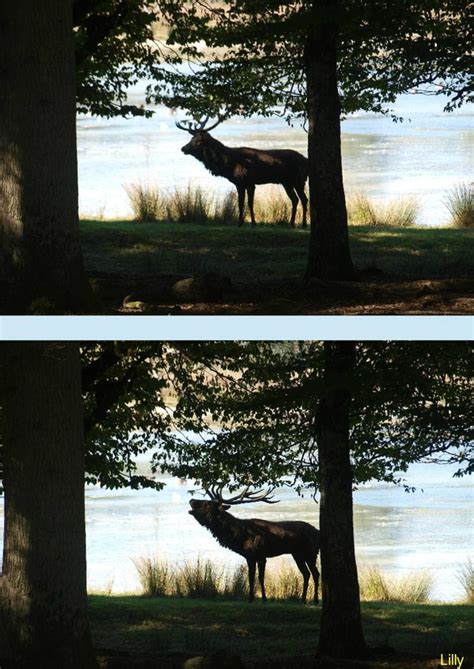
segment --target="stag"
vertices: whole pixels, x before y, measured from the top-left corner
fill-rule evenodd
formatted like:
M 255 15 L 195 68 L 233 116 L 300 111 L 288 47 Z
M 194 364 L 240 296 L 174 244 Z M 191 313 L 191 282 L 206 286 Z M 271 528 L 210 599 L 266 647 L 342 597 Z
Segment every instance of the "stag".
M 244 223 L 244 209 L 246 192 L 252 227 L 256 225 L 254 213 L 254 197 L 256 185 L 274 183 L 282 185 L 291 201 L 292 207 L 290 226 L 294 227 L 298 201 L 301 201 L 303 212 L 302 227 L 306 228 L 307 209 L 308 199 L 305 193 L 305 183 L 308 176 L 308 160 L 301 154 L 291 149 L 271 150 L 262 150 L 246 147 L 235 148 L 224 145 L 209 134 L 221 121 L 220 119 L 212 125 L 206 128 L 207 118 L 203 122 L 185 125 L 176 121 L 177 127 L 190 133 L 193 138 L 180 150 L 187 155 L 191 155 L 200 161 L 213 175 L 225 177 L 236 186 L 238 196 L 239 218 L 239 227 Z
M 227 512 L 231 505 L 260 501 L 268 503 L 276 503 L 271 494 L 273 489 L 264 492 L 260 491 L 249 493 L 249 487 L 241 493 L 226 499 L 222 498 L 222 488 L 215 487 L 205 491 L 211 499 L 205 500 L 190 499 L 190 513 L 198 522 L 209 530 L 221 545 L 243 556 L 248 563 L 249 602 L 254 601 L 254 588 L 256 568 L 258 564 L 258 575 L 263 601 L 267 601 L 264 582 L 266 562 L 268 558 L 290 553 L 303 577 L 302 601 L 306 602 L 310 573 L 314 581 L 314 602 L 318 603 L 319 572 L 316 566 L 316 562 L 320 547 L 320 532 L 310 524 L 302 521 L 283 521 L 273 522 L 255 518 L 249 519 L 240 519 Z

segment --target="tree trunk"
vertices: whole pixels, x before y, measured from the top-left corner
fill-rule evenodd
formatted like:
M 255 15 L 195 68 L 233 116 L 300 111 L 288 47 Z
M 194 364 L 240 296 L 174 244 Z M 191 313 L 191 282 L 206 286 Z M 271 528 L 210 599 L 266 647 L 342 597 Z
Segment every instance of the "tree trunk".
M 312 29 L 307 41 L 305 53 L 307 90 L 309 176 L 311 227 L 309 254 L 306 276 L 324 279 L 349 280 L 355 276 L 350 251 L 342 170 L 340 113 L 341 108 L 338 90 L 337 67 L 337 49 L 338 37 L 337 14 L 340 5 L 337 0 L 312 0 Z
M 359 590 L 354 545 L 352 493 L 352 477 L 349 441 L 349 414 L 351 402 L 353 369 L 355 360 L 355 344 L 351 342 L 326 342 L 324 352 L 324 389 L 319 402 L 316 424 L 319 458 L 320 482 L 320 511 L 322 590 L 322 611 L 319 644 L 320 655 L 354 658 L 365 654 L 366 650 L 361 621 Z
M 0 581 L 0 617 L 3 622 L 0 633 L 0 664 L 2 668 L 83 669 L 96 666 L 87 620 L 84 497 L 84 444 L 79 352 L 77 343 L 0 343 L 3 367 L 8 373 L 2 380 L 3 404 L 3 453 L 5 504 L 3 571 Z
M 84 311 L 91 308 L 91 293 L 84 274 L 79 238 L 77 176 L 75 71 L 71 0 L 4 0 L 0 6 L 0 313 L 18 313 Z

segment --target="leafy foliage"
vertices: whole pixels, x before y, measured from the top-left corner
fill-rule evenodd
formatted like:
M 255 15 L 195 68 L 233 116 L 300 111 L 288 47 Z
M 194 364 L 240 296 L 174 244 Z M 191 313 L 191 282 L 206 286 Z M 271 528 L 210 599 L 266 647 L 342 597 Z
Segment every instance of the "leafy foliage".
M 305 71 L 307 40 L 314 16 L 321 21 L 336 19 L 339 26 L 338 74 L 343 113 L 365 110 L 384 112 L 400 93 L 416 90 L 430 95 L 448 95 L 447 109 L 451 110 L 472 98 L 469 57 L 466 46 L 469 42 L 469 24 L 466 4 L 457 0 L 440 1 L 436 3 L 419 0 L 408 5 L 401 0 L 374 3 L 361 0 L 340 3 L 335 15 L 330 17 L 321 6 L 311 0 L 297 0 L 287 3 L 268 1 L 259 3 L 243 1 L 216 4 L 212 2 L 187 3 L 182 0 L 161 0 L 159 6 L 171 29 L 169 44 L 176 48 L 184 59 L 195 64 L 186 71 L 169 69 L 154 90 L 157 101 L 166 93 L 171 105 L 188 109 L 195 117 L 212 114 L 218 116 L 262 114 L 278 114 L 286 118 L 306 118 L 306 84 Z
M 256 486 L 285 484 L 314 493 L 318 486 L 318 467 L 316 441 L 317 422 L 316 407 L 322 387 L 322 347 L 320 342 L 284 343 L 247 342 L 214 344 L 196 343 L 187 347 L 186 356 L 192 356 L 194 366 L 192 385 L 181 376 L 174 379 L 179 397 L 174 414 L 177 421 L 183 421 L 191 436 L 163 443 L 154 461 L 179 476 L 197 479 L 206 487 L 217 481 L 228 482 L 232 488 L 250 482 Z M 374 479 L 397 482 L 410 463 L 423 459 L 459 463 L 461 474 L 465 465 L 472 467 L 472 436 L 470 404 L 469 348 L 460 344 L 440 344 L 376 342 L 358 345 L 351 412 L 351 442 L 355 484 Z
M 298 491 L 313 494 L 318 490 L 318 465 L 316 439 L 318 397 L 322 389 L 322 342 L 235 342 L 115 343 L 84 344 L 82 349 L 86 447 L 86 481 L 110 488 L 128 487 L 160 489 L 164 484 L 137 469 L 136 457 L 148 457 L 155 474 L 163 470 L 206 487 L 221 481 L 235 489 L 244 484 L 294 486 Z M 459 343 L 374 342 L 358 344 L 351 411 L 351 437 L 354 485 L 373 479 L 400 483 L 410 463 L 420 461 L 459 463 L 459 475 L 473 470 L 470 345 Z
M 133 115 L 150 116 L 152 112 L 143 107 L 127 103 L 127 91 L 142 79 L 160 78 L 160 71 L 158 66 L 161 44 L 154 38 L 153 27 L 158 18 L 155 1 L 151 0 L 73 0 L 73 12 L 77 78 L 78 111 L 107 117 Z

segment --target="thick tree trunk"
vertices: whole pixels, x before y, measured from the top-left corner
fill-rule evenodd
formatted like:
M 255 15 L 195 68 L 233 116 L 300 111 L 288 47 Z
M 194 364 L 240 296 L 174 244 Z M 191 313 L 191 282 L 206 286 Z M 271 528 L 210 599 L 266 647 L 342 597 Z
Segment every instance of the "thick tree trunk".
M 337 0 L 313 0 L 312 13 L 312 30 L 307 42 L 305 56 L 306 60 L 309 176 L 311 228 L 307 276 L 338 280 L 352 279 L 354 275 L 348 236 L 347 217 L 342 171 L 340 115 L 341 111 L 338 89 L 337 68 L 337 46 L 338 38 L 337 15 L 339 4 Z
M 319 402 L 316 425 L 319 456 L 320 482 L 320 511 L 322 590 L 322 611 L 319 644 L 319 652 L 323 655 L 352 658 L 364 655 L 366 650 L 361 621 L 359 590 L 354 547 L 352 489 L 352 477 L 349 442 L 349 416 L 352 388 L 352 377 L 355 358 L 355 344 L 351 342 L 326 342 L 324 352 L 325 361 L 324 378 L 324 389 Z
M 0 581 L 0 617 L 3 623 L 0 635 L 0 664 L 2 668 L 54 668 L 83 669 L 96 666 L 91 643 L 86 611 L 86 567 L 84 501 L 84 444 L 79 352 L 77 344 L 61 343 L 2 343 L 0 347 L 4 372 L 2 381 L 3 403 L 3 452 L 5 504 L 3 571 Z
M 0 5 L 0 313 L 14 313 L 84 311 L 91 307 L 91 294 L 84 274 L 79 238 L 78 214 L 74 47 L 72 25 L 72 2 L 67 0 L 4 0 Z

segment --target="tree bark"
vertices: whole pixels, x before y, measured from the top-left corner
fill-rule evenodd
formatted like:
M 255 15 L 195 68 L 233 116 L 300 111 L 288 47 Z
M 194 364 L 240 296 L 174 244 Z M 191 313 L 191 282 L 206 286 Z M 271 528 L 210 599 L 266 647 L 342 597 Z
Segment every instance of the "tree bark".
M 349 415 L 352 391 L 352 378 L 355 359 L 355 344 L 351 342 L 325 342 L 323 391 L 319 401 L 316 422 L 320 477 L 320 511 L 322 590 L 322 611 L 319 644 L 320 655 L 353 658 L 364 655 L 366 650 L 361 621 L 359 589 L 354 546 L 352 492 L 352 477 L 349 441 Z
M 84 274 L 79 235 L 77 178 L 75 66 L 71 0 L 5 0 L 0 7 L 0 312 L 16 314 L 42 312 L 86 311 L 91 308 L 92 295 Z
M 2 669 L 53 668 L 83 669 L 96 666 L 87 619 L 84 496 L 84 444 L 79 352 L 77 343 L 41 343 L 0 343 L 4 375 L 2 381 L 3 403 L 3 442 L 5 513 L 3 572 L 0 578 L 0 616 L 2 624 L 0 635 L 0 663 Z
M 337 63 L 338 32 L 337 15 L 340 3 L 336 0 L 312 0 L 312 26 L 305 49 L 308 123 L 308 147 L 311 226 L 308 262 L 306 276 L 332 280 L 350 280 L 355 276 L 350 250 L 342 169 L 340 116 L 341 108 L 338 90 Z

